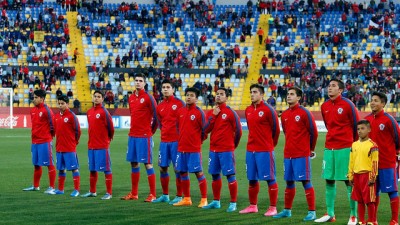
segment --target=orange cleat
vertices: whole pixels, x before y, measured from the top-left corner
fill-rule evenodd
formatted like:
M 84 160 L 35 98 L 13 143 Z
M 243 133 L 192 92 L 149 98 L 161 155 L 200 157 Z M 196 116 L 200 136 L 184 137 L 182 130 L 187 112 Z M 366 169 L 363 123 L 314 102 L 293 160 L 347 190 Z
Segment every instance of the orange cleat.
M 143 201 L 146 202 L 151 202 L 157 198 L 151 194 L 147 195 L 149 196 Z
M 185 197 L 179 202 L 172 205 L 175 206 L 191 206 L 192 204 L 191 198 L 189 197 Z
M 208 203 L 207 198 L 201 198 L 201 200 L 198 206 L 198 208 L 201 208 L 208 205 Z
M 138 200 L 138 195 L 133 195 L 131 192 L 129 193 L 125 196 L 120 198 L 122 200 Z

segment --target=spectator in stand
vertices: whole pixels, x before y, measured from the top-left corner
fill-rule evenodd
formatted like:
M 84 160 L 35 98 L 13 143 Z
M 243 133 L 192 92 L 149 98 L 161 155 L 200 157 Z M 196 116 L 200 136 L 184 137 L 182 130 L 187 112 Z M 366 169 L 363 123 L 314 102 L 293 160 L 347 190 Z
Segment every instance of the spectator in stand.
M 271 95 L 267 100 L 267 103 L 273 107 L 274 109 L 276 106 L 276 102 L 275 98 Z
M 59 97 L 63 95 L 63 94 L 60 88 L 58 88 L 56 92 L 56 96 Z
M 264 32 L 264 31 L 260 26 L 257 32 L 257 33 L 259 40 L 259 44 L 261 45 L 263 40 Z
M 67 97 L 70 99 L 74 98 L 73 97 L 73 93 L 71 89 L 69 89 L 69 91 L 67 93 Z

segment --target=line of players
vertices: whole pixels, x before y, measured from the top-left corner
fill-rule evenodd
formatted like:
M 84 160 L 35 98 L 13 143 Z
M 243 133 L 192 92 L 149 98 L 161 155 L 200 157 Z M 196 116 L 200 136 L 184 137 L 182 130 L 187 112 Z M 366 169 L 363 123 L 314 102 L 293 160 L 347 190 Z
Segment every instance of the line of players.
M 311 180 L 311 160 L 315 155 L 315 149 L 318 133 L 313 115 L 298 103 L 303 95 L 299 88 L 293 87 L 288 90 L 287 100 L 289 107 L 281 116 L 282 129 L 285 134 L 284 161 L 284 178 L 286 182 L 284 202 L 284 210 L 278 213 L 276 206 L 278 195 L 274 149 L 278 142 L 280 131 L 277 113 L 273 108 L 264 102 L 264 88 L 256 83 L 250 86 L 252 104 L 245 111 L 249 132 L 246 155 L 246 171 L 249 182 L 248 191 L 250 205 L 238 213 L 258 213 L 259 180 L 267 181 L 270 203 L 265 215 L 280 218 L 291 217 L 291 210 L 296 191 L 295 182 L 302 182 L 308 205 L 308 212 L 303 221 L 332 222 L 336 220 L 334 210 L 336 194 L 336 181 L 344 181 L 347 187 L 347 192 L 350 204 L 350 216 L 348 224 L 357 224 L 357 211 L 359 224 L 373 224 L 377 224 L 376 212 L 378 207 L 380 192 L 389 193 L 392 215 L 390 225 L 398 224 L 398 212 L 399 204 L 396 169 L 399 153 L 399 128 L 396 121 L 383 110 L 387 100 L 386 95 L 376 92 L 372 94 L 371 107 L 372 113 L 359 123 L 359 115 L 352 102 L 340 96 L 345 87 L 341 80 L 331 79 L 328 89 L 329 100 L 321 106 L 322 116 L 328 131 L 326 138 L 323 160 L 323 177 L 326 181 L 326 199 L 327 213 L 317 220 L 315 209 L 315 193 Z M 129 99 L 131 122 L 126 160 L 131 163 L 131 191 L 121 200 L 138 200 L 138 185 L 140 177 L 140 163 L 145 165 L 150 192 L 145 201 L 155 203 L 166 202 L 175 206 L 191 206 L 189 173 L 194 173 L 198 181 L 201 197 L 198 207 L 206 209 L 221 208 L 220 195 L 222 187 L 221 174 L 226 176 L 231 197 L 227 212 L 237 211 L 237 187 L 234 151 L 240 142 L 242 132 L 239 117 L 227 104 L 227 89 L 219 88 L 216 94 L 216 107 L 206 115 L 196 104 L 200 92 L 195 88 L 185 89 L 186 104 L 179 99 L 175 98 L 173 86 L 169 80 L 164 80 L 162 84 L 164 99 L 158 106 L 152 96 L 144 91 L 146 80 L 145 75 L 139 74 L 135 78 L 135 90 Z M 58 98 L 60 113 L 54 115 L 44 102 L 46 94 L 43 90 L 35 90 L 33 102 L 35 106 L 31 111 L 32 123 L 32 162 L 34 166 L 34 174 L 33 185 L 23 191 L 37 191 L 42 173 L 41 166 L 48 166 L 50 186 L 44 193 L 53 194 L 64 194 L 64 185 L 66 170 L 72 171 L 74 182 L 74 190 L 70 195 L 74 197 L 79 196 L 80 175 L 76 149 L 81 133 L 78 121 L 75 115 L 68 107 L 69 100 L 65 95 Z M 101 199 L 106 200 L 112 198 L 112 176 L 109 146 L 114 134 L 113 122 L 109 113 L 103 106 L 104 95 L 97 90 L 93 95 L 94 105 L 87 113 L 89 128 L 88 152 L 90 176 L 90 191 L 81 197 L 97 197 L 96 186 L 98 177 L 97 172 L 104 172 L 107 192 Z M 158 163 L 160 170 L 160 178 L 163 194 L 156 199 L 156 179 L 152 161 L 152 137 L 158 127 L 162 130 Z M 210 145 L 208 171 L 212 176 L 213 202 L 207 203 L 207 181 L 203 172 L 201 145 L 210 133 Z M 176 196 L 172 201 L 169 197 L 169 177 L 168 168 L 172 161 L 176 178 Z M 56 170 L 52 157 L 52 139 L 54 135 L 57 139 L 56 146 L 58 178 L 58 189 L 55 189 Z M 366 223 L 364 203 L 368 206 L 369 219 Z M 368 150 L 355 153 L 355 146 Z M 353 184 L 357 187 L 352 191 Z M 364 174 L 361 180 L 359 174 Z

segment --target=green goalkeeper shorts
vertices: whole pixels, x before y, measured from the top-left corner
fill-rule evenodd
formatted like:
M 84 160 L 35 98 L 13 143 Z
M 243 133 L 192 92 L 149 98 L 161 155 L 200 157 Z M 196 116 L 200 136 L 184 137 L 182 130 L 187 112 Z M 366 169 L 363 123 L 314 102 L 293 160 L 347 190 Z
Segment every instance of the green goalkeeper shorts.
M 350 156 L 350 149 L 352 148 L 345 148 L 341 149 L 338 149 L 334 150 L 328 149 L 324 149 L 324 153 L 322 169 L 322 178 L 328 180 L 348 180 L 347 176 L 348 172 L 348 168 Z

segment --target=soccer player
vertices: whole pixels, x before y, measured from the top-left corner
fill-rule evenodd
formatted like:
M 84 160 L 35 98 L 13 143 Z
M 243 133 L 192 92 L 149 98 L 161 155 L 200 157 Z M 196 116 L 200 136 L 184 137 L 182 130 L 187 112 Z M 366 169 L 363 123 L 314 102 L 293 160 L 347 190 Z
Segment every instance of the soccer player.
M 175 165 L 177 155 L 178 147 L 178 131 L 176 126 L 178 117 L 178 110 L 185 105 L 183 101 L 179 99 L 174 97 L 174 88 L 171 81 L 166 78 L 162 83 L 162 92 L 164 99 L 157 107 L 157 117 L 159 121 L 160 125 L 161 135 L 161 141 L 159 151 L 159 159 L 158 163 L 160 168 L 160 179 L 163 193 L 164 194 L 157 199 L 152 201 L 153 203 L 164 202 L 168 202 L 172 205 L 182 200 L 182 193 L 180 173 L 174 167 L 176 178 L 176 197 L 171 201 L 169 201 L 169 182 L 170 178 L 168 172 L 168 168 L 171 162 Z
M 378 171 L 378 147 L 368 136 L 371 131 L 369 120 L 360 120 L 357 124 L 357 131 L 359 136 L 359 140 L 353 143 L 351 149 L 349 166 L 348 171 L 348 178 L 353 187 L 351 198 L 358 202 L 358 208 L 359 224 L 365 224 L 365 204 L 367 205 L 368 211 L 368 225 L 377 225 L 376 218 L 375 204 L 376 192 L 376 179 Z
M 350 199 L 352 188 L 347 177 L 347 169 L 349 161 L 351 147 L 352 143 L 358 140 L 357 129 L 357 122 L 359 118 L 358 112 L 353 103 L 349 100 L 341 96 L 342 93 L 345 87 L 343 81 L 336 79 L 331 79 L 328 86 L 328 93 L 329 99 L 321 105 L 321 111 L 325 125 L 328 131 L 326 137 L 323 161 L 323 172 L 322 176 L 326 181 L 326 196 L 327 213 L 322 217 L 314 221 L 317 222 L 332 222 L 336 221 L 334 209 L 334 205 L 336 196 L 336 185 L 335 181 L 344 181 L 347 187 L 347 192 L 351 210 L 348 225 L 353 225 L 357 224 L 356 207 L 356 202 Z
M 74 186 L 74 191 L 70 195 L 71 197 L 75 197 L 79 196 L 80 186 L 80 178 L 78 158 L 76 152 L 76 147 L 79 141 L 81 135 L 81 131 L 79 122 L 76 116 L 69 108 L 69 99 L 66 95 L 58 96 L 58 103 L 60 112 L 54 116 L 56 142 L 57 170 L 59 170 L 58 185 L 58 189 L 48 194 L 64 194 L 64 185 L 66 177 L 66 170 L 72 171 Z
M 111 115 L 103 106 L 104 94 L 98 90 L 93 93 L 94 106 L 87 111 L 88 127 L 89 125 L 88 134 L 89 138 L 88 143 L 88 152 L 90 176 L 90 191 L 81 197 L 97 197 L 96 186 L 98 178 L 98 172 L 104 172 L 105 176 L 106 194 L 100 199 L 104 200 L 108 200 L 112 198 L 112 177 L 110 153 L 109 147 L 114 135 L 114 127 Z
M 129 98 L 129 106 L 131 118 L 131 124 L 128 142 L 128 149 L 126 157 L 126 160 L 131 163 L 131 191 L 125 196 L 120 199 L 123 200 L 138 200 L 138 187 L 140 176 L 140 167 L 139 163 L 143 163 L 146 169 L 150 192 L 148 196 L 144 201 L 147 202 L 151 202 L 156 199 L 156 179 L 152 163 L 153 152 L 152 150 L 153 144 L 152 137 L 156 130 L 158 125 L 157 121 L 156 110 L 157 105 L 152 95 L 146 93 L 144 89 L 146 82 L 146 76 L 140 73 L 135 75 L 135 86 L 136 90 L 134 92 Z
M 264 87 L 258 84 L 253 84 L 250 86 L 251 100 L 252 104 L 245 109 L 245 114 L 249 130 L 246 157 L 246 161 L 247 177 L 249 181 L 249 188 L 248 190 L 250 205 L 238 213 L 254 213 L 258 212 L 257 201 L 258 201 L 259 185 L 259 180 L 267 181 L 270 203 L 270 205 L 264 216 L 272 216 L 277 214 L 276 206 L 278 195 L 278 185 L 276 181 L 276 173 L 274 149 L 278 142 L 280 132 L 279 123 L 276 111 L 269 105 L 264 102 Z
M 40 191 L 40 181 L 42 174 L 42 166 L 48 166 L 49 188 L 44 192 L 47 194 L 54 191 L 56 175 L 56 169 L 53 162 L 52 149 L 52 140 L 55 134 L 53 117 L 53 113 L 49 107 L 44 103 L 46 95 L 46 92 L 43 90 L 35 90 L 33 102 L 34 106 L 31 110 L 31 116 L 32 126 L 31 137 L 32 141 L 31 150 L 32 162 L 34 166 L 33 186 L 23 189 L 25 191 Z
M 222 182 L 220 173 L 227 177 L 229 190 L 231 197 L 229 206 L 226 212 L 232 212 L 237 210 L 236 204 L 237 198 L 238 187 L 235 175 L 236 171 L 234 150 L 239 144 L 242 132 L 240 120 L 236 112 L 229 107 L 226 103 L 228 99 L 228 90 L 224 88 L 219 88 L 216 93 L 216 105 L 213 110 L 209 111 L 206 117 L 207 122 L 205 128 L 206 134 L 211 133 L 210 138 L 209 167 L 209 172 L 212 176 L 212 187 L 214 199 L 212 202 L 203 208 L 207 209 L 220 208 L 220 198 Z
M 396 174 L 396 165 L 398 165 L 400 157 L 400 151 L 399 134 L 400 132 L 399 127 L 395 119 L 390 115 L 384 112 L 384 108 L 387 102 L 387 98 L 385 94 L 378 92 L 373 92 L 370 105 L 372 113 L 365 118 L 371 123 L 371 129 L 370 138 L 379 146 L 379 157 L 378 170 L 377 187 L 376 210 L 377 210 L 379 203 L 379 192 L 388 193 L 390 200 L 391 209 L 392 215 L 390 225 L 398 225 L 399 202 L 398 191 L 398 186 Z
M 188 206 L 193 204 L 190 196 L 190 184 L 189 173 L 195 173 L 197 178 L 201 194 L 201 200 L 198 206 L 200 208 L 207 205 L 207 182 L 203 173 L 202 164 L 201 144 L 207 137 L 204 131 L 205 121 L 205 117 L 204 113 L 196 104 L 200 92 L 197 88 L 192 87 L 185 89 L 186 103 L 186 107 L 182 107 L 178 112 L 178 127 L 179 131 L 178 146 L 178 153 L 176 161 L 176 170 L 180 171 L 182 189 L 184 197 L 180 202 L 173 204 L 175 206 Z
M 311 221 L 316 219 L 315 204 L 315 192 L 311 180 L 311 166 L 310 157 L 315 156 L 314 152 L 318 135 L 318 133 L 314 117 L 307 109 L 299 105 L 299 101 L 303 96 L 302 90 L 297 87 L 292 87 L 288 89 L 287 102 L 290 108 L 282 113 L 281 118 L 283 131 L 285 134 L 284 161 L 284 178 L 286 182 L 285 196 L 284 201 L 285 206 L 284 210 L 273 217 L 274 218 L 282 218 L 291 217 L 291 210 L 296 191 L 295 185 L 295 181 L 300 181 L 303 185 L 308 206 L 308 212 L 303 221 Z

